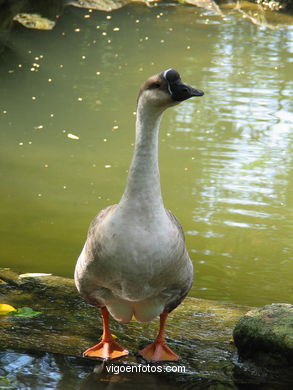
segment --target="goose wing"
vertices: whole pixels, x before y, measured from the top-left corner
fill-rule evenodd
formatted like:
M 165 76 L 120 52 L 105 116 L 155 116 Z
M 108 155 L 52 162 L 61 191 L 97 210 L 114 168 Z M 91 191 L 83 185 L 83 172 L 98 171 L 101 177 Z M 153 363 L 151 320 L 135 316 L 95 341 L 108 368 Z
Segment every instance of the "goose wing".
M 171 221 L 171 223 L 175 225 L 177 228 L 178 229 L 180 238 L 185 242 L 185 238 L 183 229 L 180 222 L 179 221 L 175 215 L 169 210 L 165 208 L 165 210 L 168 216 Z
M 88 236 L 87 234 L 88 241 L 92 242 L 91 238 L 93 237 L 94 233 L 98 228 L 98 227 L 103 220 L 105 218 L 114 211 L 117 205 L 118 204 L 114 204 L 114 205 L 107 206 L 107 207 L 103 209 L 95 216 L 90 225 L 88 231 Z
M 182 257 L 184 258 L 183 264 L 186 264 L 187 269 L 190 271 L 188 276 L 189 276 L 186 280 L 186 281 L 179 294 L 177 294 L 171 302 L 169 302 L 165 308 L 168 312 L 170 312 L 176 308 L 184 299 L 186 297 L 192 286 L 194 277 L 193 272 L 193 267 L 192 262 L 185 246 L 185 238 L 183 229 L 181 224 L 177 218 L 170 210 L 166 209 L 165 209 L 168 216 L 171 221 L 176 227 L 178 231 L 179 236 L 184 243 L 184 252 Z

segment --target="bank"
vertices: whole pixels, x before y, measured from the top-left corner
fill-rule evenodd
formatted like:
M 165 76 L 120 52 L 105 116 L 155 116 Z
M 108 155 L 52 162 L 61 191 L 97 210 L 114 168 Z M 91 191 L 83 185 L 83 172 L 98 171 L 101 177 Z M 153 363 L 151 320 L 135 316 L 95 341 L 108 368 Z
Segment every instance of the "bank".
M 244 306 L 192 298 L 187 298 L 170 316 L 167 329 L 167 341 L 171 348 L 182 357 L 179 363 L 167 363 L 184 367 L 183 372 L 164 372 L 159 375 L 168 384 L 168 388 L 225 389 L 239 389 L 252 384 L 256 385 L 269 384 L 271 389 L 283 389 L 293 383 L 290 376 L 281 371 L 268 370 L 244 361 L 239 358 L 232 336 L 235 325 L 252 308 Z M 97 342 L 102 332 L 101 318 L 97 309 L 86 304 L 76 291 L 73 280 L 52 275 L 38 276 L 27 274 L 21 275 L 9 269 L 0 269 L 0 303 L 8 304 L 18 309 L 28 307 L 41 314 L 30 316 L 5 315 L 0 317 L 0 350 L 46 352 L 71 357 L 81 358 L 83 350 Z M 111 324 L 112 333 L 117 337 L 118 341 L 130 351 L 130 356 L 115 361 L 115 365 L 125 366 L 132 365 L 146 365 L 150 364 L 137 355 L 137 351 L 153 340 L 158 328 L 158 320 L 147 323 L 130 322 L 129 324 L 120 324 L 113 320 Z M 93 365 L 92 359 L 83 359 L 84 364 Z M 100 370 L 105 371 L 105 367 L 100 366 Z M 133 376 L 132 380 L 141 380 Z

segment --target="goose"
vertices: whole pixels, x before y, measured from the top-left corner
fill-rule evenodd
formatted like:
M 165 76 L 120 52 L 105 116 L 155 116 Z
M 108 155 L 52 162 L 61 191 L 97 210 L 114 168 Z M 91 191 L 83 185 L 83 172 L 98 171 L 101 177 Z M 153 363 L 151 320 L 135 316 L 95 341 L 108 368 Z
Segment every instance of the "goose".
M 147 361 L 176 361 L 180 357 L 165 344 L 165 325 L 168 314 L 180 304 L 190 290 L 193 280 L 193 266 L 186 248 L 183 230 L 177 218 L 164 207 L 161 190 L 158 162 L 158 135 L 161 118 L 164 110 L 194 96 L 202 96 L 204 92 L 183 83 L 178 72 L 172 68 L 148 78 L 139 90 L 137 101 L 136 132 L 134 154 L 129 171 L 126 187 L 119 203 L 105 208 L 91 222 L 85 244 L 77 261 L 74 275 L 76 287 L 83 298 L 90 304 L 100 308 L 103 322 L 103 334 L 100 342 L 84 352 L 83 356 L 109 360 L 128 355 L 128 351 L 116 342 L 111 334 L 109 326 L 109 313 L 118 322 L 128 322 L 134 317 L 141 322 L 148 322 L 160 315 L 160 328 L 155 341 L 138 352 Z

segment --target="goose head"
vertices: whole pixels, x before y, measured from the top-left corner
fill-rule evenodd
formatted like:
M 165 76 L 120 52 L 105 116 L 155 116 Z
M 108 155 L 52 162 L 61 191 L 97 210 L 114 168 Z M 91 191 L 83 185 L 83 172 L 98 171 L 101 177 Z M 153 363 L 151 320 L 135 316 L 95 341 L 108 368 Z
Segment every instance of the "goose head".
M 181 81 L 180 75 L 175 69 L 168 69 L 164 71 L 148 78 L 140 88 L 138 96 L 137 103 L 149 106 L 160 111 L 162 111 L 169 107 L 177 104 L 192 97 L 199 96 L 203 96 L 204 92 L 186 84 Z

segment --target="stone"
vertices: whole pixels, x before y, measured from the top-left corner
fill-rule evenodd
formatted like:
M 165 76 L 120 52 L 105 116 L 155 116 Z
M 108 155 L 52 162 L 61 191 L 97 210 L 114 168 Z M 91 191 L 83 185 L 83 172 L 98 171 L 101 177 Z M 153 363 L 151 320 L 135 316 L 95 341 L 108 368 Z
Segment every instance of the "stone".
M 70 356 L 81 357 L 84 350 L 98 342 L 102 332 L 101 316 L 98 309 L 85 303 L 78 293 L 72 279 L 49 275 L 33 277 L 22 276 L 8 269 L 0 269 L 0 303 L 10 304 L 16 308 L 27 306 L 42 314 L 30 318 L 10 316 L 0 316 L 0 349 L 6 349 L 54 353 Z M 175 375 L 169 374 L 170 380 L 198 389 L 221 384 L 227 389 L 235 389 L 233 375 L 233 364 L 232 357 L 235 352 L 235 348 L 231 342 L 232 331 L 236 322 L 248 309 L 247 307 L 221 303 L 200 299 L 186 298 L 183 303 L 170 314 L 166 328 L 167 344 L 182 357 L 178 364 L 186 371 Z M 124 358 L 119 359 L 114 363 L 119 365 L 140 364 L 149 364 L 137 355 L 137 351 L 152 342 L 158 331 L 159 320 L 157 319 L 149 323 L 141 323 L 132 321 L 127 324 L 121 324 L 111 319 L 111 333 L 117 336 L 117 341 L 130 351 L 130 355 Z
M 50 20 L 47 18 L 43 17 L 38 14 L 20 13 L 15 16 L 13 20 L 16 21 L 24 26 L 24 27 L 32 29 L 45 30 L 51 30 L 53 29 L 55 25 L 55 21 Z
M 250 311 L 238 321 L 233 333 L 235 344 L 238 350 L 239 356 L 243 359 L 250 359 L 260 366 L 275 368 L 283 367 L 293 367 L 293 305 L 284 303 L 275 303 Z
M 224 15 L 219 6 L 215 1 L 211 0 L 185 0 L 186 3 L 193 5 L 200 8 L 205 9 L 214 13 L 215 14 L 223 17 Z
M 69 5 L 81 8 L 96 9 L 96 10 L 105 11 L 109 12 L 120 8 L 134 1 L 132 0 L 69 0 L 66 5 Z M 143 2 L 143 0 L 140 1 Z

